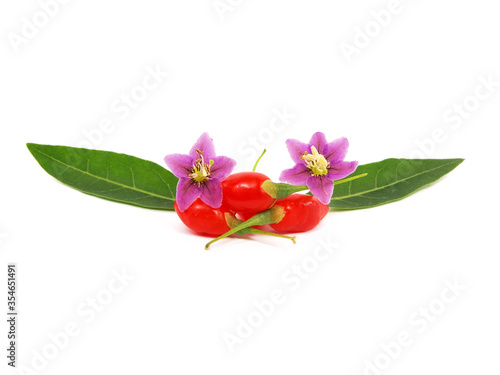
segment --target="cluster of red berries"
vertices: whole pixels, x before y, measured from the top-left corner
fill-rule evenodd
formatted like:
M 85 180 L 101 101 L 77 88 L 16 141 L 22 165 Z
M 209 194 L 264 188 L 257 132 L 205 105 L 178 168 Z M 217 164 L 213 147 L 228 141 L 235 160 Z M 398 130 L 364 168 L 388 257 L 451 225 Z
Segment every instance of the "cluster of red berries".
M 198 234 L 215 237 L 220 236 L 232 229 L 228 222 L 228 216 L 244 221 L 248 220 L 256 214 L 280 205 L 284 210 L 284 215 L 279 222 L 269 224 L 273 231 L 280 233 L 293 233 L 304 232 L 312 229 L 328 214 L 329 206 L 320 202 L 315 196 L 303 194 L 293 194 L 285 198 L 277 200 L 272 197 L 262 189 L 262 184 L 270 178 L 265 175 L 257 172 L 240 172 L 229 176 L 222 182 L 223 196 L 221 208 L 215 209 L 207 205 L 199 198 L 181 213 L 176 202 L 173 207 L 181 220 L 185 225 Z M 270 229 L 265 226 L 254 226 L 258 229 Z

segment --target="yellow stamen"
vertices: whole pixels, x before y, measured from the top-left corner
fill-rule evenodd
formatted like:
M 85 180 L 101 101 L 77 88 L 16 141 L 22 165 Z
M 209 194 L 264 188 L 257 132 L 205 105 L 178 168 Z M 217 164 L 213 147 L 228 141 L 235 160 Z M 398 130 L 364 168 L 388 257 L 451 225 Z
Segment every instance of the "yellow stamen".
M 307 167 L 311 170 L 313 175 L 326 175 L 328 172 L 328 167 L 329 163 L 324 156 L 319 153 L 317 149 L 313 146 L 311 146 L 311 155 L 306 152 L 300 157 L 306 162 Z
M 209 178 L 210 174 L 210 169 L 211 165 L 215 162 L 211 159 L 208 165 L 204 162 L 203 153 L 197 149 L 196 151 L 200 156 L 200 158 L 196 160 L 191 173 L 188 176 L 200 185 Z

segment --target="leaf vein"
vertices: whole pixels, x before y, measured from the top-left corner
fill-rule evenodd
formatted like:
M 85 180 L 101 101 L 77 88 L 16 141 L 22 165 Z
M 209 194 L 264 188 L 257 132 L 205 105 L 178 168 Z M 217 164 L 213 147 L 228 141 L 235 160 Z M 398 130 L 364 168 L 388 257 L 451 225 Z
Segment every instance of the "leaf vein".
M 418 173 L 415 174 L 409 177 L 401 179 L 389 184 L 383 186 L 353 194 L 347 196 L 339 197 L 332 197 L 332 200 L 339 200 L 348 199 L 355 196 L 360 196 L 360 195 L 375 191 L 395 185 L 401 182 L 405 182 L 420 175 L 432 172 L 433 171 L 443 168 L 454 162 L 450 162 L 450 163 L 440 165 L 432 169 L 426 170 L 422 172 Z
M 61 160 L 57 159 L 52 156 L 41 151 L 37 148 L 37 152 L 53 160 L 58 163 L 74 170 L 81 173 L 91 176 L 97 180 L 101 180 L 106 182 L 120 186 L 126 189 L 134 190 L 142 193 L 162 199 L 173 201 L 175 199 L 168 197 L 164 196 L 151 192 L 136 188 L 133 188 L 127 185 L 111 180 L 89 173 L 89 169 L 90 159 L 87 159 L 87 171 L 80 169 L 62 162 Z

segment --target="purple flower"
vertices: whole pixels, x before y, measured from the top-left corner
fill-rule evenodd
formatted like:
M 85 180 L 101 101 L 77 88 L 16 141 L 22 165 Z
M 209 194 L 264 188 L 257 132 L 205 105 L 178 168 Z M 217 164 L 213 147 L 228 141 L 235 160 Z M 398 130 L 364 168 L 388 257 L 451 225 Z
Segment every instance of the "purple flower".
M 221 181 L 225 179 L 235 167 L 236 163 L 233 159 L 223 156 L 215 156 L 215 150 L 213 141 L 206 132 L 201 135 L 193 146 L 188 155 L 184 154 L 172 154 L 165 156 L 164 161 L 173 173 L 173 174 L 179 178 L 176 194 L 176 200 L 180 211 L 187 209 L 198 197 L 209 206 L 213 208 L 219 208 L 222 203 L 222 190 Z
M 287 139 L 286 144 L 292 160 L 296 163 L 293 168 L 284 170 L 281 174 L 280 181 L 295 185 L 307 185 L 313 195 L 315 195 L 323 204 L 329 204 L 334 190 L 334 180 L 338 180 L 343 178 L 354 172 L 358 165 L 357 161 L 348 162 L 344 161 L 348 148 L 348 140 L 345 138 L 340 138 L 328 143 L 323 132 L 316 132 L 311 138 L 310 143 L 303 143 L 294 139 Z

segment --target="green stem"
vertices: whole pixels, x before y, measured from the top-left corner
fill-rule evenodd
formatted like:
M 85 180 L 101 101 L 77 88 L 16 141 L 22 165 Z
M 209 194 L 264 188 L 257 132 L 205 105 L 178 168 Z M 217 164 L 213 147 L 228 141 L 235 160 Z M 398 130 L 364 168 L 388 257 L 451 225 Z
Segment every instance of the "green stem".
M 205 245 L 205 249 L 209 250 L 208 249 L 210 245 L 219 240 L 227 237 L 243 229 L 248 228 L 255 225 L 260 225 L 271 224 L 280 222 L 283 218 L 285 214 L 284 208 L 280 206 L 275 206 L 267 210 L 260 212 L 244 222 L 241 223 L 222 235 L 212 240 Z
M 302 191 L 309 189 L 307 186 L 300 186 L 292 185 L 285 183 L 277 183 L 267 180 L 262 183 L 261 188 L 273 198 L 277 200 L 285 198 L 289 196 L 294 193 Z
M 295 193 L 303 191 L 310 189 L 304 185 L 302 186 L 292 185 L 285 183 L 276 183 L 270 180 L 267 180 L 262 183 L 261 188 L 273 198 L 277 200 L 285 198 Z M 367 176 L 367 172 L 359 175 L 351 177 L 341 180 L 334 181 L 334 185 L 337 185 L 354 180 Z
M 258 164 L 263 156 L 266 152 L 268 150 L 264 149 L 262 153 L 257 160 L 252 170 L 252 172 L 255 172 Z
M 364 173 L 359 175 L 351 177 L 341 180 L 334 181 L 334 185 L 338 185 L 343 183 L 352 181 L 357 179 L 360 178 L 364 177 L 368 175 L 368 173 Z
M 234 234 L 240 235 L 253 234 L 258 234 L 265 235 L 282 238 L 289 239 L 296 245 L 296 236 L 291 237 L 258 229 L 251 227 L 242 229 Z M 230 228 L 234 228 L 243 223 L 243 221 L 239 220 L 233 214 L 226 213 L 226 221 Z
M 296 236 L 287 236 L 276 233 L 265 231 L 258 229 L 250 227 L 251 228 L 247 228 L 239 230 L 236 234 L 236 235 L 257 234 L 270 236 L 282 238 L 286 239 L 290 239 L 295 245 L 296 243 Z

